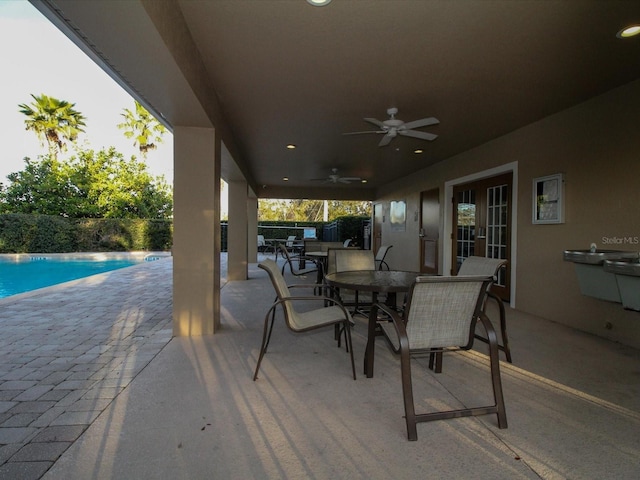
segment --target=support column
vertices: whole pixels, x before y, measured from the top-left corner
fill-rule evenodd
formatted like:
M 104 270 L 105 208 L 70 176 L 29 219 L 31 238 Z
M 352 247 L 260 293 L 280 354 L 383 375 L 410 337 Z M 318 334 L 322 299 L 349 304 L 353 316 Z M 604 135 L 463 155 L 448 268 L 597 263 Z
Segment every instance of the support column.
M 228 281 L 241 281 L 248 279 L 248 239 L 247 235 L 248 229 L 247 204 L 248 192 L 248 185 L 246 181 L 229 181 L 229 214 L 227 240 L 228 256 L 227 275 Z
M 173 132 L 174 140 L 174 211 L 173 276 L 173 335 L 178 336 L 191 336 L 211 334 L 220 328 L 220 199 L 221 143 L 213 128 L 175 127 Z
M 257 263 L 257 236 L 259 232 L 257 227 L 258 221 L 258 200 L 255 196 L 250 194 L 247 200 L 248 235 L 248 261 L 251 263 Z

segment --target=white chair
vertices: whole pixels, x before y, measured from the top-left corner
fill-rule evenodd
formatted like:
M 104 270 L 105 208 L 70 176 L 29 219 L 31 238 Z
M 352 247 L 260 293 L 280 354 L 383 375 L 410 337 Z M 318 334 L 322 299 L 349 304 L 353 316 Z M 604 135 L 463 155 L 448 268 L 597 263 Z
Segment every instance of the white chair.
M 257 251 L 260 252 L 264 252 L 267 250 L 268 246 L 265 240 L 265 239 L 264 235 L 257 235 Z
M 344 330 L 346 334 L 346 344 L 350 357 L 353 377 L 355 381 L 356 376 L 351 335 L 351 326 L 352 320 L 348 311 L 335 299 L 328 297 L 314 295 L 310 296 L 295 296 L 291 294 L 290 288 L 297 287 L 314 287 L 314 285 L 297 285 L 287 286 L 284 278 L 275 262 L 270 259 L 266 259 L 258 265 L 268 273 L 277 295 L 276 300 L 268 311 L 265 317 L 262 343 L 253 379 L 255 382 L 263 357 L 267 350 L 271 336 L 275 319 L 275 314 L 278 307 L 282 306 L 286 326 L 292 331 L 298 333 L 304 332 L 333 325 Z M 298 312 L 293 306 L 299 302 L 308 305 L 309 301 L 329 302 L 332 306 L 318 308 L 310 311 Z
M 490 414 L 496 414 L 499 428 L 508 428 L 500 374 L 496 332 L 491 323 L 482 310 L 487 290 L 493 281 L 492 277 L 480 276 L 466 276 L 446 277 L 431 276 L 417 278 L 409 293 L 404 318 L 388 306 L 379 303 L 373 306 L 372 315 L 376 315 L 379 308 L 391 317 L 399 345 L 401 360 L 401 375 L 408 440 L 417 440 L 416 423 L 443 419 Z M 475 328 L 478 318 L 484 326 L 489 344 L 490 373 L 492 384 L 494 403 L 491 405 L 417 414 L 414 406 L 411 371 L 411 355 L 470 349 L 473 345 Z

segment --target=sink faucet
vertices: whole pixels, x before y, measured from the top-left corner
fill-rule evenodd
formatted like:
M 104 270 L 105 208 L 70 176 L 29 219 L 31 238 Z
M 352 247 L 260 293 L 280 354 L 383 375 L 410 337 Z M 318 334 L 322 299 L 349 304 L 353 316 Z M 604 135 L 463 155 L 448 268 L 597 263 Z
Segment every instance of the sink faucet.
M 595 253 L 597 249 L 597 245 L 595 243 L 591 243 L 590 247 L 590 251 L 591 253 Z

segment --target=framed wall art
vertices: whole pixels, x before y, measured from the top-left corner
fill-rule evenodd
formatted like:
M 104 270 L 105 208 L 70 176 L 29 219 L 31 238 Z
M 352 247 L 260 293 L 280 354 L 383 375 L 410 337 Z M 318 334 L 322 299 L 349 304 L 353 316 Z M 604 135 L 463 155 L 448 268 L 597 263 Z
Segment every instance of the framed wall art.
M 404 232 L 406 228 L 406 201 L 391 201 L 389 215 L 391 227 L 391 231 L 398 232 Z
M 557 174 L 533 179 L 533 224 L 559 224 L 564 223 L 564 174 Z

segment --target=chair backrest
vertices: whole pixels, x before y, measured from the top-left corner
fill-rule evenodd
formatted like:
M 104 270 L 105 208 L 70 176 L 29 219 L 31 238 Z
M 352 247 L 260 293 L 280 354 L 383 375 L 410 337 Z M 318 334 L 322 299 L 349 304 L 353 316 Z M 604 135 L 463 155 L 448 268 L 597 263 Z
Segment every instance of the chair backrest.
M 343 243 L 343 247 L 349 247 L 350 243 L 351 243 L 352 239 L 346 239 Z
M 282 272 L 284 272 L 285 267 L 287 263 L 290 264 L 291 268 L 293 268 L 292 260 L 288 250 L 287 249 L 284 244 L 279 244 L 278 247 L 280 250 L 282 255 L 285 260 L 285 263 L 282 268 Z
M 278 267 L 277 263 L 271 259 L 264 259 L 258 266 L 258 267 L 268 272 L 278 299 L 278 301 L 291 296 L 290 291 L 282 274 Z M 289 328 L 295 329 L 299 325 L 297 313 L 293 307 L 292 302 L 283 301 L 282 304 L 285 315 L 285 321 Z
M 260 247 L 266 246 L 266 242 L 264 236 L 265 235 L 257 235 L 257 246 Z
M 466 349 L 471 347 L 474 339 L 475 321 L 480 314 L 486 292 L 493 280 L 491 276 L 457 276 L 453 277 L 433 276 L 417 277 L 410 291 L 407 302 L 406 321 L 406 328 L 409 341 L 409 347 L 411 351 L 435 348 L 457 347 Z
M 288 238 L 286 242 L 286 246 L 288 247 L 292 247 L 293 246 L 296 239 L 296 236 L 294 235 L 290 235 L 292 236 L 288 236 Z
M 483 275 L 492 276 L 495 280 L 500 268 L 508 263 L 506 259 L 500 259 L 475 256 L 470 256 L 464 260 L 457 274 L 466 276 L 471 275 Z
M 362 250 L 350 248 L 330 248 L 327 252 L 327 273 L 331 273 L 349 271 L 375 270 L 375 258 L 373 254 L 370 250 Z
M 382 264 L 386 265 L 388 270 L 388 266 L 385 261 L 385 258 L 387 254 L 389 249 L 392 248 L 392 245 L 382 245 L 378 250 L 375 256 L 375 261 L 378 266 L 379 269 L 382 269 Z
M 304 243 L 304 249 L 305 253 L 310 252 L 321 251 L 326 252 L 330 248 L 343 248 L 343 242 L 333 242 L 314 240 L 306 240 Z

